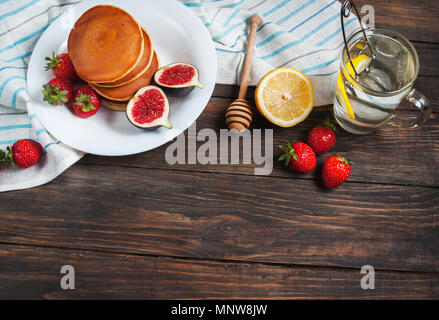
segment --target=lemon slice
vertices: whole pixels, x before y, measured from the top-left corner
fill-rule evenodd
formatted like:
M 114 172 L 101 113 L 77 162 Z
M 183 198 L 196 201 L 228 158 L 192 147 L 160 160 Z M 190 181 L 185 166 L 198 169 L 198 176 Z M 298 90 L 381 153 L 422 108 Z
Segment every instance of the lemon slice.
M 358 74 L 365 70 L 368 66 L 371 60 L 371 58 L 364 54 L 362 54 L 352 59 L 352 63 L 354 66 Z M 348 62 L 346 68 L 348 71 L 351 77 L 355 77 L 355 73 L 350 62 Z M 348 77 L 348 81 L 351 82 L 349 78 Z
M 282 127 L 291 127 L 305 120 L 311 111 L 314 105 L 314 92 L 311 82 L 307 76 L 295 69 L 286 67 L 282 67 L 272 71 L 262 78 L 257 87 L 255 94 L 256 105 L 259 111 L 266 119 L 272 123 Z
M 346 94 L 346 90 L 343 81 L 340 71 L 337 76 L 337 85 L 340 90 L 344 100 L 348 114 L 350 119 L 355 119 L 355 114 L 351 104 L 349 101 L 348 95 Z M 364 54 L 360 54 L 359 56 L 352 59 L 352 63 L 357 71 L 358 74 L 366 69 L 370 62 L 371 58 Z M 350 62 L 346 63 L 346 69 L 348 69 L 349 76 L 346 76 L 346 78 L 353 86 L 357 87 L 353 79 L 354 75 L 355 77 L 355 72 Z
M 341 93 L 342 93 L 343 98 L 346 108 L 346 110 L 348 114 L 351 119 L 355 119 L 355 115 L 353 111 L 353 109 L 349 101 L 345 88 L 342 77 L 340 72 L 339 71 L 337 78 L 337 84 Z
M 339 71 L 337 78 L 337 84 L 342 94 L 347 110 L 346 110 L 348 114 L 351 119 L 355 119 L 355 115 L 352 107 L 350 103 L 346 92 L 341 73 Z M 362 54 L 352 59 L 352 63 L 356 69 L 357 73 L 359 73 L 365 70 L 369 64 L 371 60 L 369 56 Z M 347 62 L 346 68 L 350 76 L 346 76 L 348 82 L 352 84 L 357 87 L 353 80 L 355 73 L 350 62 Z

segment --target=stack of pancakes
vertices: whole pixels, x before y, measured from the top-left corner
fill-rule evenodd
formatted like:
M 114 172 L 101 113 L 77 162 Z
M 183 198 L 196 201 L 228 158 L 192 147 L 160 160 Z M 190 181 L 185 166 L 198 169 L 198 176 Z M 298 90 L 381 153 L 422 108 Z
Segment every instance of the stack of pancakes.
M 78 75 L 92 86 L 102 98 L 103 105 L 115 110 L 125 110 L 128 102 L 140 88 L 149 85 L 155 72 L 159 67 L 159 59 L 153 47 L 152 40 L 146 29 L 142 26 L 127 12 L 117 7 L 108 5 L 98 5 L 85 12 L 76 22 L 69 36 L 68 43 L 68 52 Z

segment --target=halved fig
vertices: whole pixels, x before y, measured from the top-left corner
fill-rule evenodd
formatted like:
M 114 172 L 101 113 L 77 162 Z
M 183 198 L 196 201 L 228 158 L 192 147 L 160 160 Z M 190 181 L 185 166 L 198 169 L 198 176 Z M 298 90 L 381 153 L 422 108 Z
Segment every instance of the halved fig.
M 154 82 L 164 90 L 165 92 L 171 96 L 185 96 L 196 87 L 201 89 L 205 87 L 199 80 L 199 75 L 198 71 L 196 67 L 190 64 L 184 63 L 174 63 L 158 69 L 154 76 Z
M 139 89 L 132 99 L 129 102 L 126 109 L 126 113 L 129 121 L 134 125 L 140 128 L 155 128 L 161 126 L 171 129 L 172 126 L 168 119 L 169 113 L 169 102 L 164 92 L 159 87 L 150 85 Z

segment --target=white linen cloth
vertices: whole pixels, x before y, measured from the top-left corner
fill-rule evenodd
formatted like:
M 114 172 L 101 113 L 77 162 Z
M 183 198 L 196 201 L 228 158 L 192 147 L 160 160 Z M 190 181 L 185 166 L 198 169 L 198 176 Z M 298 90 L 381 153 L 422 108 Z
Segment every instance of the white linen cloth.
M 215 43 L 218 59 L 218 75 L 217 82 L 225 84 L 239 84 L 241 66 L 243 62 L 246 48 L 249 17 L 253 14 L 257 14 L 263 19 L 263 23 L 258 29 L 256 37 L 256 52 L 249 84 L 256 85 L 265 74 L 277 67 L 292 67 L 301 71 L 311 79 L 314 87 L 316 105 L 327 105 L 333 102 L 336 75 L 340 62 L 341 52 L 344 44 L 342 35 L 340 17 L 341 3 L 337 0 L 184 0 L 184 4 L 195 11 L 208 28 Z M 345 28 L 347 36 L 360 27 L 357 18 L 353 14 L 344 20 Z
M 82 157 L 83 153 L 64 144 L 53 137 L 44 129 L 32 109 L 26 90 L 26 83 L 27 65 L 34 47 L 40 36 L 47 28 L 66 8 L 80 2 L 76 1 L 52 0 L 0 0 L 0 149 L 6 150 L 6 146 L 11 145 L 17 140 L 29 138 L 37 140 L 44 148 L 44 154 L 39 163 L 32 167 L 25 169 L 9 169 L 4 166 L 0 172 L 0 191 L 14 190 L 28 188 L 40 185 L 52 180 Z M 44 67 L 44 60 L 41 67 Z
M 179 0 L 187 7 L 193 10 L 199 16 L 210 32 L 214 41 L 218 58 L 218 83 L 229 84 L 238 84 L 245 51 L 248 28 L 247 21 L 252 14 L 258 14 L 264 21 L 258 30 L 256 40 L 256 54 L 249 83 L 256 85 L 262 76 L 276 67 L 289 66 L 300 70 L 310 77 L 315 89 L 316 105 L 323 105 L 332 103 L 336 75 L 343 44 L 340 23 L 340 3 L 335 0 Z M 3 149 L 20 139 L 30 138 L 38 140 L 44 148 L 45 154 L 37 165 L 27 169 L 11 169 L 3 168 L 0 172 L 0 192 L 33 187 L 43 184 L 53 179 L 82 157 L 83 153 L 72 148 L 55 139 L 42 126 L 34 112 L 26 92 L 26 81 L 27 65 L 35 45 L 43 31 L 67 8 L 80 2 L 71 0 L 0 0 L 0 148 Z M 360 26 L 354 16 L 345 20 L 347 35 Z

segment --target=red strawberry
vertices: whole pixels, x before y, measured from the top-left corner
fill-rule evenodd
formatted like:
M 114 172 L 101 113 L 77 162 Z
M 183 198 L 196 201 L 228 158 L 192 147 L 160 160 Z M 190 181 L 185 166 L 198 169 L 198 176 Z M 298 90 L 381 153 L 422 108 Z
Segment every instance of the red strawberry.
M 89 86 L 85 85 L 80 87 L 75 90 L 73 95 L 72 102 L 72 107 L 74 111 L 79 117 L 86 118 L 91 116 L 95 114 L 99 110 L 101 102 L 99 97 L 95 90 Z
M 335 131 L 335 127 L 330 121 L 328 117 L 323 124 L 315 127 L 309 132 L 308 139 L 308 143 L 317 155 L 319 155 L 329 151 L 334 145 L 336 141 Z
M 322 176 L 323 182 L 326 187 L 330 189 L 334 188 L 340 185 L 347 180 L 350 174 L 351 168 L 349 160 L 345 158 L 338 155 L 333 155 L 329 157 L 325 161 L 322 172 Z
M 37 163 L 40 159 L 43 151 L 41 144 L 34 140 L 28 139 L 23 139 L 15 142 L 11 147 L 7 147 L 8 152 L 7 156 L 2 150 L 0 153 L 0 162 L 5 162 L 14 163 L 19 167 L 24 169 L 32 166 Z
M 279 157 L 278 161 L 285 161 L 285 165 L 289 165 L 291 169 L 298 172 L 305 173 L 312 171 L 316 165 L 316 157 L 314 152 L 311 147 L 306 144 L 301 142 L 297 142 L 292 145 L 289 143 L 279 146 L 285 153 Z
M 52 57 L 47 57 L 44 59 L 48 62 L 45 69 L 46 71 L 52 69 L 55 76 L 71 80 L 76 80 L 78 77 L 71 60 L 67 53 L 60 54 L 56 56 L 53 51 Z
M 69 80 L 62 78 L 54 78 L 47 83 L 43 85 L 43 97 L 44 95 L 43 101 L 45 101 L 52 105 L 61 105 L 68 102 L 72 95 L 73 88 L 71 83 Z

